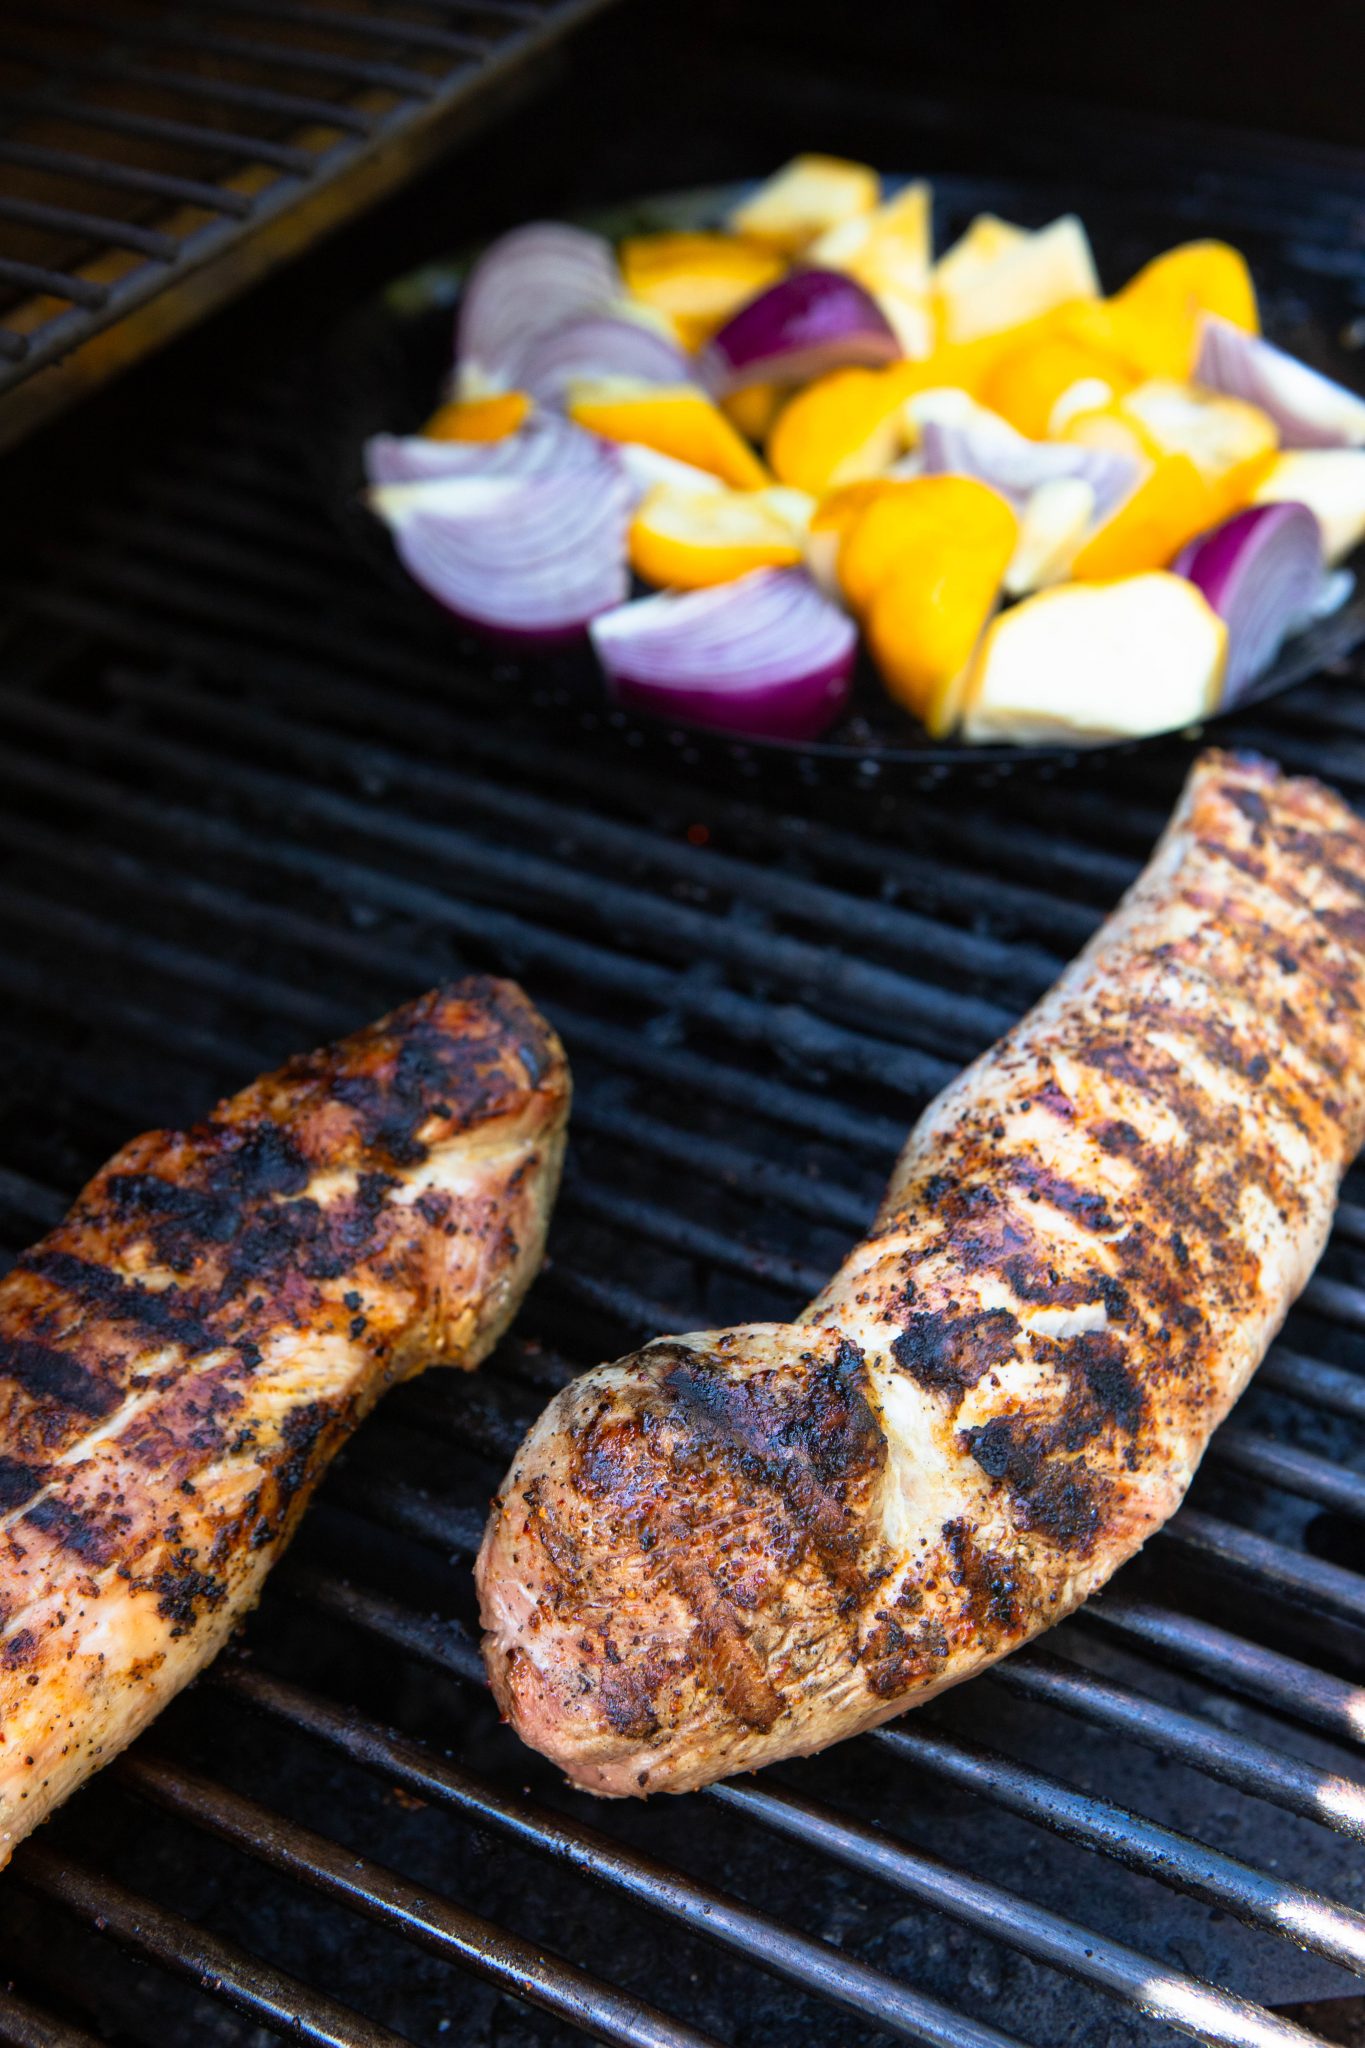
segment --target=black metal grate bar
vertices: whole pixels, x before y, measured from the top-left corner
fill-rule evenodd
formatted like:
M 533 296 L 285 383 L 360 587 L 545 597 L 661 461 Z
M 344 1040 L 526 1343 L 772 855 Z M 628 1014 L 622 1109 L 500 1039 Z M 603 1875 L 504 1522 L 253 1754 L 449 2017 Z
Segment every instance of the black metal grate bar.
M 644 2003 L 597 1981 L 564 1960 L 518 1938 L 310 1830 L 291 1824 L 261 1805 L 158 1758 L 139 1754 L 117 1766 L 122 1779 L 143 1795 L 277 1869 L 327 1893 L 334 1900 L 401 1933 L 407 1939 L 447 1960 L 455 1960 L 575 2025 L 621 2048 L 719 2048 L 696 2030 L 669 2020 Z
M 108 162 L 76 152 L 17 140 L 11 136 L 0 135 L 0 160 L 103 187 L 196 206 L 241 220 L 249 215 L 253 207 L 248 195 L 201 181 L 120 163 Z
M 1163 1970 L 1137 1952 L 911 1847 L 775 1786 L 769 1777 L 762 1793 L 729 1781 L 700 1795 L 908 1891 L 936 1909 L 957 1917 L 1201 2040 L 1225 2048 L 1296 2048 L 1317 2038 L 1254 2005 L 1177 1971 Z M 303 1580 L 341 1618 L 460 1677 L 484 1682 L 476 1643 L 454 1623 L 421 1631 L 405 1610 L 347 1584 Z
M 759 1824 L 835 1858 L 992 1933 L 1007 1925 L 1011 1941 L 1066 1972 L 1103 1986 L 1147 2014 L 1205 2042 L 1241 2048 L 1298 2048 L 1315 2037 L 1246 2000 L 1238 1999 L 1174 1970 L 1162 1970 L 1141 1954 L 967 1874 L 872 1829 L 852 1824 L 826 1807 L 784 1789 L 754 1789 L 724 1783 L 709 1795 Z
M 98 2048 L 95 2036 L 57 2020 L 8 1990 L 0 1989 L 0 2040 L 9 2048 Z
M 653 1857 L 623 1850 L 608 1836 L 507 1796 L 416 1744 L 281 1682 L 238 1667 L 224 1674 L 224 1682 L 235 1692 L 289 1724 L 327 1742 L 369 1770 L 404 1784 L 413 1794 L 449 1806 L 476 1825 L 490 1827 L 572 1869 L 627 1894 L 652 1910 L 801 1984 L 818 1995 L 903 2038 L 942 2048 L 1018 2048 L 997 2029 L 977 2026 L 880 1973 L 870 1971 L 710 1887 L 696 1883 Z
M 116 247 L 132 249 L 162 261 L 173 261 L 177 252 L 177 245 L 173 237 L 104 215 L 97 215 L 66 207 L 50 205 L 0 193 L 0 218 L 80 236 Z
M 361 2017 L 188 1921 L 46 1846 L 40 1839 L 23 1846 L 14 1868 L 25 1885 L 57 1901 L 134 1953 L 202 1986 L 254 2021 L 313 2048 L 407 2048 L 398 2035 Z
M 312 4 L 312 0 L 194 0 L 195 7 L 209 7 L 234 14 L 289 22 L 307 28 L 332 30 L 358 39 L 432 50 L 461 57 L 481 54 L 487 47 L 487 39 L 436 28 L 431 25 L 381 13 L 353 12 Z

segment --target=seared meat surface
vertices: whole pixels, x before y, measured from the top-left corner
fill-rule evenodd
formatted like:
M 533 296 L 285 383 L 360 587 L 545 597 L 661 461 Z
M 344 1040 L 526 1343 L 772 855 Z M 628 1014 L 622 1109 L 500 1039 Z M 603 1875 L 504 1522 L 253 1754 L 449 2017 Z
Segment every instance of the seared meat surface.
M 1204 755 L 1147 870 L 1091 944 L 1029 1016 L 931 1105 L 910 1137 L 873 1230 L 798 1322 L 677 1336 L 588 1374 L 558 1396 L 526 1439 L 496 1502 L 478 1565 L 487 1663 L 498 1701 L 519 1732 L 584 1786 L 610 1795 L 682 1790 L 855 1734 L 970 1676 L 1068 1613 L 1140 1547 L 1180 1503 L 1212 1431 L 1245 1386 L 1323 1249 L 1341 1176 L 1365 1135 L 1365 828 L 1333 793 L 1251 758 Z
M 0 1862 L 49 1809 L 125 1743 L 208 1661 L 253 1602 L 327 1462 L 385 1388 L 433 1362 L 473 1367 L 503 1332 L 539 1262 L 561 1162 L 570 1083 L 558 1040 L 513 985 L 474 977 L 429 994 L 368 1029 L 255 1082 L 188 1132 L 151 1132 L 132 1141 L 86 1187 L 69 1216 L 0 1283 Z

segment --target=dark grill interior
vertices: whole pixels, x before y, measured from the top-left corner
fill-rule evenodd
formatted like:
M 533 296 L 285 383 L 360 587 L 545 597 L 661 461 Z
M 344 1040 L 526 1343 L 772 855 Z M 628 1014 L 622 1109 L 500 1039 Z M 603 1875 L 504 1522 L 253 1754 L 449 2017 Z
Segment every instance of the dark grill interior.
M 319 504 L 309 392 L 336 307 L 394 264 L 387 225 L 301 314 L 295 300 L 250 348 L 211 333 L 160 383 L 153 443 L 133 462 L 115 439 L 145 403 L 145 383 L 103 421 L 106 480 L 63 507 L 70 441 L 31 464 L 48 507 L 41 540 L 10 548 L 0 734 L 0 1231 L 12 1257 L 131 1130 L 191 1118 L 250 1074 L 464 966 L 519 975 L 566 1036 L 578 1083 L 571 1165 L 546 1271 L 496 1364 L 469 1380 L 434 1375 L 391 1398 L 334 1472 L 237 1650 L 16 1857 L 0 1903 L 0 2039 L 17 2043 L 498 2043 L 798 2043 L 1273 2044 L 1347 2038 L 1365 1959 L 1365 1591 L 1358 1525 L 1365 1510 L 1365 1177 L 1354 1180 L 1324 1265 L 1176 1519 L 1110 1592 L 1034 1651 L 877 1736 L 769 1775 L 636 1810 L 579 1799 L 498 1726 L 480 1679 L 468 1568 L 488 1498 L 525 1424 L 564 1377 L 653 1333 L 791 1312 L 869 1218 L 894 1151 L 924 1100 L 1043 989 L 1134 875 L 1189 760 L 1179 745 L 1043 787 L 806 792 L 736 767 L 730 786 L 688 781 L 684 765 L 524 715 L 519 678 L 363 570 Z M 870 86 L 809 75 L 736 142 L 725 76 L 669 117 L 661 86 L 574 168 L 516 185 L 525 126 L 480 160 L 501 213 L 759 167 L 813 138 L 891 164 L 971 163 L 1016 143 L 912 126 Z M 1339 337 L 1354 316 L 1365 262 L 1352 241 L 1365 183 L 1221 156 L 1175 169 L 1158 141 L 1110 166 L 1108 198 L 1155 248 L 1198 219 L 1275 256 L 1284 290 Z M 1357 666 L 1246 720 L 1237 738 L 1365 796 L 1365 694 Z M 431 254 L 472 231 L 477 207 L 425 189 L 408 216 Z M 610 111 L 613 81 L 579 71 L 575 120 Z M 1051 193 L 1010 191 L 1002 158 L 998 205 L 1040 214 Z M 1080 198 L 1071 157 L 1054 181 Z

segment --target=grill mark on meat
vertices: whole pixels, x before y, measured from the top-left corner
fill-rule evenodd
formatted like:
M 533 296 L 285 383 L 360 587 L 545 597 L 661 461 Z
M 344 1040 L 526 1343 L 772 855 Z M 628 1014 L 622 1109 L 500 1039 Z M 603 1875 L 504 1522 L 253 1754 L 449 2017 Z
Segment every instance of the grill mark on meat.
M 1014 1356 L 1020 1331 L 1019 1321 L 1011 1311 L 1001 1308 L 960 1312 L 948 1310 L 913 1312 L 891 1347 L 897 1363 L 922 1386 L 960 1396 Z
M 1365 832 L 1333 795 L 1254 762 L 1205 757 L 1146 877 L 1064 980 L 1006 1040 L 933 1104 L 907 1144 L 873 1233 L 799 1321 L 682 1339 L 679 1384 L 659 1378 L 660 1344 L 561 1395 L 523 1448 L 480 1556 L 489 1671 L 504 1712 L 579 1783 L 612 1793 L 688 1788 L 841 1738 L 964 1677 L 1071 1610 L 1176 1506 L 1210 1431 L 1240 1390 L 1320 1248 L 1342 1166 L 1365 1137 Z M 800 1488 L 775 1485 L 770 1447 L 749 1411 L 762 1395 L 789 1409 L 837 1335 L 862 1345 L 888 1455 L 850 1495 L 858 1544 L 834 1579 L 817 1559 Z M 706 1646 L 686 1618 L 714 1589 L 785 1709 L 766 1729 L 701 1668 Z M 516 1543 L 522 1499 L 546 1472 L 574 1544 L 571 1582 L 544 1546 Z M 607 1684 L 633 1706 L 612 1719 L 598 1701 L 587 1616 L 625 1614 Z M 575 1439 L 594 1413 L 619 1472 L 610 1513 L 576 1460 Z M 641 1704 L 629 1676 L 682 1641 L 694 1652 L 648 1678 L 648 1739 L 618 1732 Z M 518 1643 L 535 1633 L 535 1683 L 519 1678 Z M 710 1582 L 683 1595 L 678 1580 L 702 1565 Z M 656 1455 L 625 1460 L 633 1437 Z
M 0 1339 L 0 1378 L 9 1378 L 41 1402 L 52 1401 L 89 1418 L 105 1418 L 117 1409 L 122 1399 L 120 1391 L 93 1372 L 76 1355 L 27 1338 Z
M 255 1084 L 193 1129 L 136 1138 L 84 1191 L 68 1219 L 0 1281 L 0 1514 L 0 1712 L 8 1742 L 0 1753 L 0 1863 L 18 1838 L 123 1741 L 141 1716 L 192 1677 L 258 1595 L 260 1581 L 338 1445 L 392 1378 L 438 1355 L 455 1365 L 476 1363 L 508 1320 L 535 1263 L 558 1170 L 568 1079 L 556 1041 L 517 993 L 476 978 L 440 991 L 334 1048 L 326 1048 Z M 404 1101 L 415 1127 L 432 1120 L 420 1201 L 411 1201 L 392 1151 L 366 1145 L 359 1119 L 334 1084 L 400 1069 L 404 1039 L 478 1041 L 477 1058 L 446 1060 L 439 1097 L 423 1100 L 429 1065 L 407 1063 Z
M 101 1569 L 110 1565 L 117 1556 L 122 1530 L 114 1523 L 52 1494 L 27 1510 L 22 1519 L 25 1524 L 37 1529 L 87 1564 Z
M 7 1513 L 25 1505 L 40 1492 L 48 1481 L 51 1468 L 46 1465 L 29 1463 L 0 1453 L 0 1513 Z
M 29 1272 L 71 1296 L 75 1303 L 114 1322 L 131 1324 L 140 1334 L 184 1347 L 190 1355 L 214 1349 L 219 1340 L 182 1289 L 172 1284 L 163 1289 L 152 1289 L 113 1270 L 46 1243 L 20 1257 L 16 1269 Z

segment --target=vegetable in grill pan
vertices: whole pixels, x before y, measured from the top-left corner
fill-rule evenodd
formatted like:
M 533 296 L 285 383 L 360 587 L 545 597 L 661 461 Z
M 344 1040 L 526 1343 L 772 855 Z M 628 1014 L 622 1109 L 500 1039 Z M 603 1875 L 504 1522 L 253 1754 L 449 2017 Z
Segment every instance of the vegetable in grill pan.
M 1210 239 L 1167 250 L 1104 298 L 1081 220 L 1068 214 L 1035 231 L 982 214 L 935 263 L 929 186 L 909 183 L 887 196 L 869 167 L 814 155 L 795 159 L 712 231 L 633 235 L 620 246 L 566 224 L 536 223 L 501 238 L 476 262 L 463 294 L 451 398 L 415 437 L 376 436 L 365 452 L 373 505 L 414 577 L 469 625 L 532 643 L 591 634 L 593 647 L 620 701 L 730 731 L 796 738 L 822 731 L 847 703 L 860 640 L 888 693 L 936 739 L 1085 742 L 1170 729 L 1244 696 L 1290 635 L 1327 605 L 1325 571 L 1365 537 L 1365 401 L 1260 338 L 1255 288 L 1241 252 Z M 665 595 L 628 604 L 632 574 Z M 814 652 L 793 646 L 794 621 L 812 629 Z M 1143 662 L 1161 673 L 1138 687 Z

